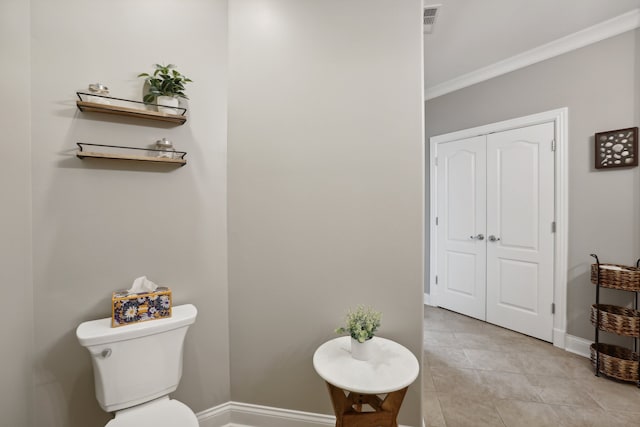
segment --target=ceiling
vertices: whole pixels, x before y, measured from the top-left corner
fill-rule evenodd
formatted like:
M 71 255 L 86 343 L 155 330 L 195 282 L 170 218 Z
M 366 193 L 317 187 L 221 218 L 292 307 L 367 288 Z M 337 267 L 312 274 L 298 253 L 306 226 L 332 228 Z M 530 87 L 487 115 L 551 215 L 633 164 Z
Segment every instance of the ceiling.
M 427 90 L 452 79 L 471 72 L 586 28 L 640 7 L 640 0 L 424 0 L 425 6 L 441 4 L 432 34 L 424 34 L 425 76 L 425 85 Z

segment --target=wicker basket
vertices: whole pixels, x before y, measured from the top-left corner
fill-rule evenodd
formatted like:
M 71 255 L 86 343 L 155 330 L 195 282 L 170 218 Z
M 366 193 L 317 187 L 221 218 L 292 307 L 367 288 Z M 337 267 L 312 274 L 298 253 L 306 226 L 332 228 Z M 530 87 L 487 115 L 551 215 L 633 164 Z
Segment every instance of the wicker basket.
M 594 304 L 591 307 L 591 314 L 590 318 L 593 325 L 598 327 L 600 330 L 626 336 L 636 337 L 640 337 L 640 312 L 636 310 L 628 308 L 613 305 L 601 304 L 598 305 Z M 600 312 L 600 324 L 596 325 L 597 321 L 597 308 Z
M 638 354 L 626 348 L 614 345 L 599 343 L 598 348 L 600 352 L 599 357 L 599 371 L 609 377 L 612 377 L 624 381 L 638 381 L 639 377 L 638 372 L 639 358 Z M 590 345 L 591 355 L 591 363 L 595 368 L 596 362 L 596 343 Z
M 616 264 L 600 264 L 600 285 L 604 287 L 629 291 L 640 291 L 640 268 Z M 597 264 L 591 264 L 591 281 L 594 285 L 598 283 L 598 268 Z

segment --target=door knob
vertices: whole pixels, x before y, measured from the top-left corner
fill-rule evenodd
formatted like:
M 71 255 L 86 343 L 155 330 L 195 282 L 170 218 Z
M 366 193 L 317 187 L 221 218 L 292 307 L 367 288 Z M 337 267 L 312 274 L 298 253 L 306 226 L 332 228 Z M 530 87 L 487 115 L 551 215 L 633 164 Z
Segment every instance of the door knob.
M 483 234 L 479 234 L 476 236 L 470 236 L 471 239 L 476 239 L 481 241 L 484 240 L 484 236 Z
M 495 237 L 494 235 L 490 235 L 488 238 L 489 241 L 494 242 L 502 240 L 499 238 L 501 237 Z

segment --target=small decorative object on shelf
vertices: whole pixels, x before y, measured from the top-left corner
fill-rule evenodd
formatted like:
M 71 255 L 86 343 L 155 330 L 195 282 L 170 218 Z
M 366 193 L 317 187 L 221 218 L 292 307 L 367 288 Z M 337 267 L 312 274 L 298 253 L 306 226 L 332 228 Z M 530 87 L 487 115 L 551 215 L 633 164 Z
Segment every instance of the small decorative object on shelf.
M 149 91 L 143 98 L 145 102 L 151 103 L 156 102 L 158 111 L 167 114 L 178 114 L 176 108 L 179 104 L 178 98 L 188 99 L 184 92 L 186 83 L 193 81 L 179 72 L 174 64 L 163 65 L 159 64 L 154 64 L 155 69 L 152 74 L 146 73 L 139 74 L 138 77 L 144 77 L 146 82 L 149 86 Z
M 90 158 L 121 160 L 131 160 L 170 164 L 177 166 L 184 166 L 187 162 L 185 157 L 187 153 L 183 151 L 176 151 L 175 149 L 169 153 L 165 150 L 110 145 L 83 143 L 77 142 L 79 148 L 76 152 L 76 156 L 81 159 Z M 172 157 L 167 157 L 168 153 Z
M 163 158 L 174 158 L 176 151 L 171 141 L 166 138 L 162 138 L 161 140 L 156 141 L 155 146 L 156 150 L 158 150 L 157 156 Z
M 109 94 L 109 89 L 104 85 L 100 83 L 93 83 L 88 86 L 89 91 L 92 95 L 87 96 L 87 101 L 90 102 L 109 105 L 110 103 L 108 96 Z
M 638 127 L 629 128 L 595 133 L 595 169 L 603 169 L 623 167 L 633 167 L 638 165 Z
M 591 346 L 591 361 L 597 377 L 602 372 L 605 376 L 624 381 L 635 382 L 640 388 L 640 357 L 638 352 L 640 343 L 640 313 L 638 309 L 638 293 L 640 293 L 640 258 L 637 262 L 635 267 L 616 264 L 601 264 L 596 254 L 590 254 L 597 262 L 591 265 L 591 282 L 596 285 L 596 303 L 591 306 L 591 322 L 595 328 L 595 341 Z M 622 307 L 600 303 L 600 287 L 634 292 L 634 308 Z M 634 350 L 620 346 L 600 342 L 600 330 L 615 334 L 634 338 Z
M 186 114 L 187 109 L 182 107 L 177 108 L 178 114 L 167 114 L 146 109 L 149 104 L 144 102 L 112 97 L 104 95 L 81 92 L 76 92 L 79 99 L 76 103 L 79 110 L 83 112 L 93 112 L 130 117 L 140 118 L 157 121 L 181 125 L 185 123 L 187 119 Z M 98 98 L 103 99 L 102 103 L 91 101 L 89 100 Z
M 346 316 L 346 323 L 344 327 L 340 327 L 336 329 L 336 333 L 340 334 L 347 333 L 351 336 L 351 353 L 353 358 L 360 360 L 367 360 L 372 356 L 373 339 L 378 328 L 380 327 L 382 314 L 374 310 L 370 307 L 360 305 L 354 310 L 349 310 Z

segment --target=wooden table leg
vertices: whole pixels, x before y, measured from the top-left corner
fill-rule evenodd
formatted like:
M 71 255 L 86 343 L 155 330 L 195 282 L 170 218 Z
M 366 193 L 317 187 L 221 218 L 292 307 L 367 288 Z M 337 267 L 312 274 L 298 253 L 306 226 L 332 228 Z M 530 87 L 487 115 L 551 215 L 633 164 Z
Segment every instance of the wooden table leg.
M 392 412 L 392 423 L 390 427 L 398 427 L 397 421 L 397 417 L 402 403 L 408 388 L 408 387 L 403 388 L 403 389 L 389 393 L 382 403 L 382 410 Z
M 342 389 L 338 388 L 327 382 L 327 385 L 336 418 L 336 427 L 343 427 L 342 420 L 344 413 L 348 411 L 350 407 L 349 402 Z
M 398 427 L 397 421 L 397 417 L 408 387 L 406 387 L 400 390 L 388 393 L 384 399 L 380 399 L 377 395 L 373 395 L 347 392 L 347 394 L 341 389 L 327 382 L 327 385 L 336 417 L 336 427 Z M 362 412 L 363 405 L 369 405 L 374 411 Z

